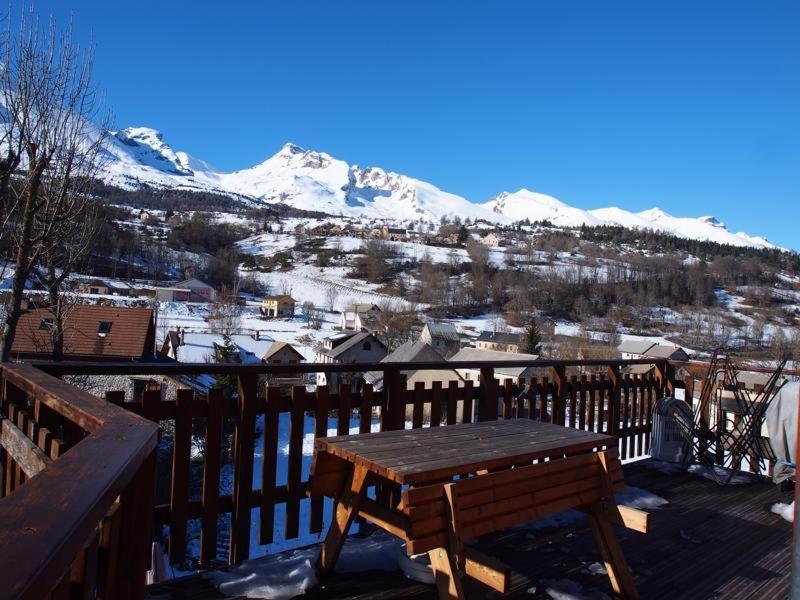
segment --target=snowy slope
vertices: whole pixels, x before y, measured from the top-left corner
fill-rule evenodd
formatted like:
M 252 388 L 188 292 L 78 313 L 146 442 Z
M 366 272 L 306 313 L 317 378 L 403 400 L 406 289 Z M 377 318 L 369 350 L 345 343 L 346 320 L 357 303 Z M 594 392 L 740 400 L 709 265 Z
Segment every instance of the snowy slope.
M 539 221 L 548 221 L 554 225 L 564 227 L 574 227 L 582 224 L 593 225 L 603 225 L 603 221 L 584 210 L 570 206 L 550 196 L 523 189 L 513 193 L 503 192 L 482 206 L 498 215 L 509 217 L 514 221 L 527 219 L 532 222 Z
M 674 217 L 656 208 L 636 213 L 615 207 L 587 210 L 573 207 L 553 197 L 523 189 L 513 193 L 504 192 L 483 204 L 477 204 L 423 181 L 375 167 L 361 168 L 321 152 L 306 150 L 292 144 L 285 144 L 277 153 L 258 165 L 230 173 L 221 172 L 204 161 L 173 150 L 158 131 L 144 127 L 132 127 L 111 133 L 106 146 L 103 180 L 126 189 L 136 189 L 143 185 L 161 189 L 182 189 L 226 194 L 268 203 L 282 203 L 300 209 L 354 217 L 401 221 L 437 221 L 444 217 L 470 218 L 505 224 L 527 219 L 532 222 L 546 220 L 559 227 L 612 224 L 639 229 L 654 229 L 690 239 L 706 240 L 735 245 L 774 248 L 766 239 L 744 233 L 732 233 L 713 217 L 686 218 Z

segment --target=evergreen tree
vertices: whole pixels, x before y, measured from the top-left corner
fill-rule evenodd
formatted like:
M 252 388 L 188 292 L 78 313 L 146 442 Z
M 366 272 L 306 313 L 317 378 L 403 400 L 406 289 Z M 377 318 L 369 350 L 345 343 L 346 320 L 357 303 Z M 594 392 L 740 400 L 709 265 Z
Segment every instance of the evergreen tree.
M 529 354 L 539 354 L 542 338 L 537 322 L 535 317 L 531 317 L 525 331 L 525 352 Z
M 240 361 L 239 352 L 237 347 L 233 342 L 229 333 L 222 334 L 222 344 L 214 344 L 214 362 L 219 363 L 234 363 Z M 223 390 L 223 394 L 227 397 L 233 397 L 238 390 L 238 383 L 235 375 L 217 375 L 215 378 L 219 387 Z

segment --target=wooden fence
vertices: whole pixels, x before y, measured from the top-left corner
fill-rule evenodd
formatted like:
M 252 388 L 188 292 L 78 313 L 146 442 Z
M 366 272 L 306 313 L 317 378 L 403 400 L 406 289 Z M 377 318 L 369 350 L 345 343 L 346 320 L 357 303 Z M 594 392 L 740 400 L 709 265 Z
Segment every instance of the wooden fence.
M 634 361 L 595 362 L 541 361 L 524 364 L 536 366 L 543 375 L 522 380 L 496 380 L 492 365 L 472 363 L 456 365 L 481 371 L 479 381 L 452 382 L 447 388 L 434 381 L 430 388 L 419 383 L 409 390 L 401 370 L 409 365 L 293 365 L 293 370 L 384 370 L 384 389 L 375 392 L 368 384 L 356 392 L 347 384 L 334 389 L 319 385 L 314 393 L 295 385 L 287 396 L 277 387 L 259 387 L 259 377 L 268 369 L 243 366 L 173 365 L 145 369 L 127 366 L 128 372 L 177 375 L 214 371 L 237 377 L 238 395 L 228 399 L 216 388 L 204 396 L 187 389 L 178 390 L 174 398 L 163 398 L 160 390 L 145 391 L 140 400 L 126 403 L 124 392 L 108 392 L 107 400 L 140 415 L 171 432 L 172 444 L 168 482 L 160 481 L 165 497 L 154 508 L 154 523 L 169 526 L 168 553 L 170 564 L 182 563 L 186 558 L 190 520 L 199 520 L 200 535 L 198 557 L 202 564 L 237 563 L 250 557 L 253 509 L 257 509 L 258 543 L 269 544 L 276 540 L 275 506 L 285 504 L 285 525 L 279 536 L 286 541 L 323 530 L 324 503 L 322 497 L 311 498 L 307 519 L 301 519 L 301 504 L 309 483 L 303 476 L 303 444 L 305 436 L 326 437 L 330 420 L 335 420 L 337 434 L 348 434 L 353 419 L 362 434 L 370 431 L 376 418 L 382 431 L 494 419 L 531 418 L 616 436 L 623 460 L 648 454 L 652 408 L 660 390 L 666 386 L 666 363 L 657 363 L 657 371 L 642 375 L 621 374 L 619 369 Z M 233 476 L 231 489 L 221 489 L 224 431 L 233 428 L 232 460 Z M 230 537 L 226 557 L 219 553 L 219 515 L 230 515 Z M 58 375 L 77 372 L 103 374 L 118 366 L 69 367 L 57 366 Z M 288 422 L 288 457 L 280 454 L 278 433 L 280 421 Z M 254 454 L 261 454 L 261 486 L 253 490 Z M 276 476 L 280 460 L 287 460 L 287 482 L 279 484 Z M 193 473 L 202 480 L 200 496 L 192 498 L 190 482 Z M 397 495 L 391 490 L 378 490 L 378 500 L 388 502 Z M 567 375 L 579 367 L 605 371 L 588 375 Z M 414 364 L 415 368 L 442 369 L 442 363 Z M 192 443 L 203 444 L 202 457 L 193 456 Z M 263 414 L 263 436 L 257 436 L 256 421 Z M 312 431 L 305 428 L 307 416 L 313 423 Z M 525 361 L 507 361 L 516 365 Z M 258 438 L 262 447 L 254 447 Z

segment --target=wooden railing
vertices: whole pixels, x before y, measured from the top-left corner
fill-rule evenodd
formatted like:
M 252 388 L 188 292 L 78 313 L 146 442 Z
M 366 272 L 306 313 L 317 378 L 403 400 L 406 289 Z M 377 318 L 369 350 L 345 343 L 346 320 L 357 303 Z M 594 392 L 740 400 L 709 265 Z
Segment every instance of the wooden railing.
M 172 448 L 161 484 L 163 492 L 153 510 L 155 524 L 168 525 L 168 556 L 171 564 L 185 562 L 190 531 L 199 532 L 197 556 L 201 564 L 237 563 L 250 557 L 253 509 L 257 509 L 257 543 L 264 544 L 322 532 L 326 507 L 322 498 L 313 497 L 303 519 L 301 508 L 308 487 L 303 450 L 305 436 L 324 437 L 335 420 L 337 434 L 349 433 L 352 422 L 359 431 L 404 429 L 501 418 L 536 418 L 571 427 L 616 435 L 623 459 L 646 455 L 649 451 L 651 416 L 654 402 L 667 386 L 667 364 L 663 361 L 532 361 L 511 360 L 500 363 L 381 363 L 366 365 L 299 365 L 123 364 L 49 363 L 36 366 L 57 376 L 125 374 L 176 376 L 221 375 L 236 377 L 238 393 L 228 399 L 217 388 L 202 396 L 187 389 L 178 390 L 174 398 L 163 398 L 159 390 L 145 391 L 140 399 L 127 402 L 122 392 L 109 392 L 106 399 L 163 426 L 172 438 Z M 321 385 L 312 393 L 302 386 L 293 386 L 287 396 L 277 387 L 259 386 L 259 376 L 304 372 L 358 372 L 375 370 L 384 372 L 384 388 L 378 392 L 367 385 L 355 392 L 349 384 L 333 389 Z M 402 371 L 417 370 L 467 369 L 480 372 L 480 379 L 444 387 L 437 381 L 427 388 L 420 384 L 408 391 Z M 540 375 L 522 380 L 496 380 L 495 369 L 534 366 Z M 233 477 L 229 486 L 222 482 L 224 437 L 227 430 L 233 429 L 230 457 Z M 218 544 L 220 515 L 230 515 L 230 541 L 223 557 Z M 645 375 L 624 374 L 624 368 L 638 364 L 654 365 L 656 370 Z M 279 447 L 279 427 L 288 426 L 288 452 L 285 459 Z M 396 496 L 396 490 L 376 490 L 377 500 L 386 503 Z M 279 532 L 275 518 L 277 505 L 284 505 L 285 521 Z M 262 483 L 254 489 L 254 454 L 262 457 L 257 477 Z M 191 497 L 191 479 L 202 481 L 199 496 Z M 192 456 L 192 442 L 203 446 L 202 456 Z M 279 466 L 286 466 L 286 483 L 278 481 Z M 256 422 L 263 423 L 263 432 L 257 433 Z M 590 368 L 593 374 L 578 374 Z
M 702 370 L 703 364 L 644 359 L 631 361 L 529 361 L 425 363 L 246 365 L 156 363 L 51 363 L 0 365 L 0 578 L 0 598 L 142 598 L 150 542 L 166 529 L 169 562 L 184 563 L 189 555 L 205 565 L 240 562 L 252 555 L 251 534 L 255 513 L 255 542 L 261 545 L 323 532 L 326 512 L 323 497 L 306 498 L 308 457 L 303 438 L 327 436 L 331 425 L 337 434 L 423 427 L 481 420 L 531 418 L 616 436 L 622 459 L 644 456 L 649 452 L 652 410 L 657 399 L 682 387 L 691 399 L 695 378 L 676 374 Z M 202 395 L 185 388 L 166 398 L 160 390 L 148 390 L 135 400 L 119 390 L 109 390 L 104 401 L 76 388 L 61 377 L 143 375 L 176 378 L 211 374 L 235 381 L 236 393 L 226 396 L 218 387 Z M 383 371 L 383 389 L 319 386 L 312 392 L 300 385 L 285 390 L 259 382 L 289 374 L 325 372 L 350 372 Z M 404 370 L 467 370 L 481 374 L 476 381 L 407 387 Z M 495 369 L 530 367 L 536 375 L 516 380 L 495 378 Z M 375 489 L 376 506 L 396 500 L 398 489 Z M 654 368 L 639 376 L 628 372 L 633 365 L 650 365 Z M 282 427 L 289 431 L 286 452 L 278 446 Z M 159 427 L 165 437 L 156 454 Z M 230 534 L 219 550 L 222 529 Z M 278 472 L 286 471 L 286 481 L 279 481 Z M 279 528 L 276 514 L 286 514 Z
M 29 365 L 0 365 L 2 380 L 0 404 L 0 482 L 0 598 L 80 598 L 137 599 L 143 597 L 145 572 L 149 565 L 149 537 L 151 528 L 157 428 L 145 420 L 82 391 Z

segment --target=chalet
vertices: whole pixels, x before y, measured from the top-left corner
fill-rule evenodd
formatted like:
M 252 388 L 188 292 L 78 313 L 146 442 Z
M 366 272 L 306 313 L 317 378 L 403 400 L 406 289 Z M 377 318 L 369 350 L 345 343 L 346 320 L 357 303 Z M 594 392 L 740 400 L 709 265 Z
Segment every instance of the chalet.
M 381 362 L 392 362 L 411 363 L 430 362 L 435 363 L 440 362 L 446 365 L 446 359 L 428 344 L 419 340 L 406 342 L 385 357 Z M 441 381 L 444 388 L 447 388 L 451 381 L 463 383 L 462 377 L 454 370 L 445 368 L 440 370 L 409 370 L 400 372 L 407 377 L 407 389 L 412 390 L 420 381 L 430 390 L 433 381 Z M 384 373 L 380 371 L 365 372 L 364 378 L 366 382 L 372 384 L 375 391 L 383 389 L 383 379 Z
M 489 247 L 496 247 L 500 245 L 501 241 L 498 235 L 492 232 L 481 238 L 480 241 L 483 244 Z
M 154 359 L 155 330 L 153 311 L 148 308 L 109 307 L 90 305 L 75 305 L 67 309 L 64 320 L 63 343 L 63 358 L 69 360 L 92 361 L 148 361 Z M 24 311 L 19 321 L 12 349 L 12 356 L 17 359 L 48 359 L 52 357 L 53 345 L 54 317 L 49 308 Z
M 190 290 L 189 301 L 194 302 L 212 302 L 215 298 L 215 291 L 213 287 L 201 280 L 192 278 L 175 284 L 175 288 L 186 289 Z
M 465 347 L 460 350 L 453 356 L 449 358 L 449 362 L 464 361 L 479 361 L 488 363 L 512 360 L 537 360 L 539 355 L 516 353 L 512 356 L 505 352 Z M 493 370 L 495 378 L 502 381 L 506 379 L 530 378 L 536 375 L 536 367 L 498 367 Z M 480 378 L 480 369 L 473 368 L 456 369 L 458 373 L 463 379 L 478 382 Z
M 341 311 L 339 319 L 338 328 L 343 331 L 360 331 L 365 330 L 373 332 L 377 331 L 381 328 L 377 322 L 377 315 L 382 311 L 377 305 L 368 303 L 360 303 L 353 305 L 353 310 L 347 311 Z
M 127 283 L 103 279 L 95 279 L 81 285 L 81 290 L 85 293 L 103 295 L 108 295 L 129 296 L 132 288 Z
M 197 363 L 206 362 L 218 362 L 219 351 L 225 346 L 226 341 L 222 334 L 211 332 L 188 332 L 179 329 L 170 331 L 166 337 L 161 349 L 161 355 L 179 362 Z M 239 364 L 292 364 L 302 362 L 303 356 L 288 343 L 276 341 L 270 338 L 257 335 L 234 334 L 229 336 L 230 341 L 236 351 L 229 357 L 229 362 Z
M 262 361 L 268 364 L 297 364 L 305 360 L 303 355 L 291 345 L 286 342 L 276 341 L 262 357 Z
M 429 322 L 425 324 L 420 335 L 420 341 L 430 345 L 435 350 L 443 356 L 447 358 L 458 352 L 460 345 L 460 337 L 454 324 L 443 322 Z
M 652 341 L 640 340 L 625 340 L 618 347 L 622 357 L 625 360 L 642 358 L 647 350 L 656 344 Z
M 688 353 L 682 348 L 678 346 L 665 344 L 660 344 L 649 341 L 631 340 L 625 340 L 618 348 L 622 358 L 626 360 L 631 359 L 654 358 L 682 361 L 686 361 L 690 359 Z
M 518 353 L 524 350 L 526 342 L 524 334 L 517 333 L 503 332 L 482 331 L 476 341 L 476 348 L 484 350 L 490 350 L 511 353 Z
M 388 353 L 387 347 L 373 334 L 369 332 L 342 332 L 325 339 L 316 350 L 315 362 L 324 363 L 337 363 L 341 364 L 356 363 L 376 363 L 383 359 Z M 358 375 L 354 373 L 317 373 L 317 385 L 323 385 L 336 386 L 345 379 L 352 381 L 358 379 Z
M 262 316 L 269 318 L 293 318 L 294 316 L 296 301 L 289 295 L 281 294 L 279 295 L 267 296 L 262 299 L 260 309 Z
M 392 241 L 401 241 L 406 239 L 408 235 L 407 229 L 402 228 L 398 228 L 390 227 L 385 225 L 380 228 L 380 237 Z
M 155 287 L 153 290 L 153 295 L 156 300 L 160 302 L 188 302 L 192 293 L 188 288 L 169 287 Z

